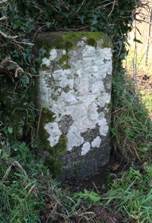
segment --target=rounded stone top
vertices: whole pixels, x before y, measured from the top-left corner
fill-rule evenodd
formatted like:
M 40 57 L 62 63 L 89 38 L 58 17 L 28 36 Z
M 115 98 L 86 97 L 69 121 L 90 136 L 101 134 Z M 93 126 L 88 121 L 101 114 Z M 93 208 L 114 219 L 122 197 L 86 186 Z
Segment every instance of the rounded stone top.
M 37 36 L 36 43 L 38 46 L 39 47 L 43 47 L 49 49 L 55 48 L 58 49 L 70 49 L 74 47 L 75 47 L 77 42 L 83 40 L 89 45 L 96 46 L 103 48 L 112 48 L 112 43 L 109 37 L 105 34 L 101 32 L 44 32 L 46 33 L 41 33 Z

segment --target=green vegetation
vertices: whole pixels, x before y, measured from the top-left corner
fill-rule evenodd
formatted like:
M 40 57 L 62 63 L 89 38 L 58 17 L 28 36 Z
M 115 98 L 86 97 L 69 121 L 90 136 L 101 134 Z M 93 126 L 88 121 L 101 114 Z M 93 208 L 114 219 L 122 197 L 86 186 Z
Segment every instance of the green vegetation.
M 131 161 L 136 159 L 140 161 L 149 158 L 150 149 L 152 145 L 152 123 L 149 117 L 148 112 L 144 105 L 140 99 L 140 95 L 136 91 L 134 84 L 129 78 L 123 69 L 118 75 L 114 77 L 113 82 L 113 124 L 111 129 L 113 137 L 113 143 L 122 155 L 126 158 L 128 162 L 133 162 Z
M 104 34 L 101 32 L 82 32 L 78 31 L 80 32 L 54 32 L 45 34 L 43 33 L 39 35 L 38 36 L 36 42 L 37 40 L 37 45 L 46 49 L 47 50 L 53 48 L 70 50 L 81 38 L 85 37 L 87 38 L 86 42 L 90 45 L 97 46 L 97 40 L 99 45 L 100 43 L 101 47 L 112 47 L 112 44 L 110 38 L 109 39 L 108 35 Z M 50 35 L 51 33 L 51 37 Z
M 41 57 L 47 54 L 46 50 L 41 49 L 39 53 L 39 57 L 36 57 L 37 53 L 33 53 L 33 45 L 38 33 L 44 31 L 79 31 L 83 36 L 83 31 L 93 31 L 93 34 L 88 34 L 90 39 L 99 38 L 99 32 L 104 32 L 109 36 L 113 43 L 115 58 L 117 58 L 117 66 L 125 54 L 125 43 L 127 36 L 127 31 L 131 30 L 132 18 L 132 12 L 138 5 L 138 1 L 134 1 L 116 4 L 116 5 L 110 0 L 106 3 L 103 1 L 75 1 L 74 3 L 70 0 L 66 2 L 62 1 L 54 1 L 53 3 L 49 1 L 42 2 L 32 1 L 33 2 L 18 0 L 9 0 L 0 4 L 1 10 L 0 15 L 2 19 L 0 21 L 0 30 L 2 31 L 0 35 L 0 62 L 2 69 L 0 77 L 0 93 L 5 96 L 0 97 L 1 130 L 2 138 L 9 142 L 15 140 L 26 141 L 30 147 L 36 147 L 35 138 L 37 134 L 37 122 L 35 121 L 38 117 L 40 113 L 30 101 L 33 101 L 34 93 L 38 71 L 41 61 Z M 17 124 L 21 128 L 15 130 Z M 77 38 L 70 36 L 73 39 Z M 69 37 L 69 34 L 65 35 Z M 18 120 L 16 122 L 16 116 Z
M 150 59 L 147 58 L 146 53 L 147 53 L 145 48 L 147 43 L 145 45 L 141 42 L 139 40 L 139 44 L 138 42 L 135 42 L 135 44 L 131 45 L 129 49 L 128 48 L 129 52 L 125 61 L 126 61 L 126 68 L 129 75 L 133 77 L 135 82 L 136 82 L 136 89 L 138 90 L 140 98 L 141 98 L 142 102 L 146 108 L 148 112 L 150 117 L 152 117 L 152 93 L 151 89 L 152 75 L 152 64 L 150 60 Z M 143 38 L 145 43 L 146 41 L 145 36 L 141 37 L 143 41 Z M 140 30 L 140 26 L 139 24 L 139 28 Z M 148 60 L 147 62 L 145 61 Z
M 142 101 L 146 108 L 151 117 L 152 117 L 152 93 L 150 92 L 145 91 L 147 90 L 140 90 L 140 94 Z
M 119 178 L 115 180 L 112 184 L 110 189 L 104 197 L 103 202 L 106 206 L 110 206 L 114 208 L 113 211 L 117 212 L 119 211 L 124 217 L 124 221 L 122 222 L 128 222 L 128 219 L 132 219 L 132 221 L 134 221 L 138 223 L 150 223 L 152 218 L 152 191 L 151 187 L 152 171 L 152 166 L 150 165 L 145 165 L 143 172 L 141 172 L 135 168 L 131 168 Z
M 40 114 L 39 125 L 37 129 L 37 137 L 35 140 L 37 145 L 37 149 L 42 156 L 41 159 L 43 159 L 44 162 L 46 166 L 50 169 L 52 177 L 53 176 L 55 176 L 60 173 L 61 167 L 62 167 L 62 163 L 60 159 L 61 155 L 63 155 L 66 151 L 66 138 L 63 134 L 60 138 L 58 144 L 53 147 L 51 147 L 48 140 L 49 136 L 49 135 L 45 129 L 44 126 L 45 123 L 50 122 L 54 120 L 54 114 L 46 109 L 47 108 L 42 108 Z
M 148 112 L 144 107 L 143 102 L 140 101 L 132 83 L 128 79 L 124 70 L 120 69 L 122 60 L 126 55 L 125 45 L 127 40 L 127 32 L 131 30 L 133 17 L 132 12 L 138 5 L 139 1 L 129 1 L 131 0 L 119 1 L 104 0 L 74 1 L 38 1 L 8 0 L 0 4 L 0 25 L 0 135 L 0 223 L 26 223 L 49 222 L 102 222 L 109 223 L 105 208 L 111 212 L 120 213 L 123 219 L 119 222 L 127 223 L 131 220 L 138 223 L 151 223 L 152 215 L 152 211 L 151 207 L 152 203 L 151 183 L 152 171 L 151 164 L 152 132 L 152 125 L 148 116 Z M 113 106 L 111 134 L 112 132 L 114 151 L 117 151 L 132 167 L 124 173 L 119 174 L 118 178 L 111 180 L 106 193 L 102 194 L 92 191 L 86 190 L 73 193 L 62 189 L 61 185 L 58 185 L 52 177 L 58 167 L 57 160 L 58 154 L 48 153 L 47 145 L 40 145 L 37 139 L 39 127 L 39 117 L 41 113 L 32 102 L 34 98 L 35 84 L 41 61 L 41 56 L 47 55 L 47 51 L 41 49 L 38 56 L 33 50 L 33 45 L 38 33 L 45 31 L 63 31 L 67 32 L 70 31 L 84 31 L 103 32 L 107 34 L 112 41 L 114 52 Z M 61 147 L 59 144 L 59 153 L 64 151 L 66 143 L 64 137 L 61 137 Z M 147 94 L 145 99 L 148 110 L 151 110 L 151 100 Z M 90 36 L 89 42 L 94 45 L 94 37 Z M 69 59 L 67 58 L 62 58 L 61 63 Z M 54 172 L 47 167 L 52 165 Z M 140 166 L 140 170 L 137 169 L 136 162 Z M 98 211 L 96 211 L 96 206 L 98 206 Z
M 39 209 L 43 206 L 41 202 L 43 200 L 40 196 L 39 191 L 39 183 L 36 177 L 43 177 L 44 172 L 46 172 L 45 168 L 42 163 L 42 162 L 35 158 L 32 154 L 27 146 L 23 143 L 15 143 L 7 152 L 8 148 L 5 148 L 5 150 L 1 150 L 1 156 L 0 179 L 1 177 L 0 186 L 0 222 L 4 223 L 9 222 L 13 223 L 28 222 L 40 222 L 39 217 Z M 10 160 L 10 152 L 14 152 L 16 155 L 15 159 L 11 158 Z
M 81 192 L 75 193 L 74 197 L 77 199 L 81 199 L 87 202 L 87 203 L 96 204 L 100 203 L 101 199 L 101 196 L 95 192 L 94 191 L 90 191 L 84 190 L 84 192 Z

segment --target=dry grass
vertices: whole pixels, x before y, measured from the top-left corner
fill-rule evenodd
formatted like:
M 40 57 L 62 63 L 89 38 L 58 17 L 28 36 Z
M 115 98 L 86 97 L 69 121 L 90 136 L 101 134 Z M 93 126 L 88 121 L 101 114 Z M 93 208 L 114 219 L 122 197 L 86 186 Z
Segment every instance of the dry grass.
M 128 72 L 131 79 L 133 79 L 137 90 L 140 96 L 142 102 L 145 107 L 148 111 L 149 112 L 149 116 L 152 117 L 152 58 L 152 5 L 152 0 L 147 0 L 148 4 L 144 8 L 138 9 L 137 14 L 137 19 L 134 23 L 134 27 L 131 33 L 129 33 L 128 38 L 129 45 L 128 48 L 129 53 L 125 61 L 124 60 L 124 65 Z

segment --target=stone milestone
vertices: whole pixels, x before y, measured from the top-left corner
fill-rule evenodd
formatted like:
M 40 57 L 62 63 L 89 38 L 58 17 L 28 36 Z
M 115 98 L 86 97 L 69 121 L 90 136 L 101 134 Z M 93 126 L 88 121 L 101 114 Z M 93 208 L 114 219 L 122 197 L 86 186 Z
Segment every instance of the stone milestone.
M 63 179 L 73 178 L 80 179 L 87 178 L 99 173 L 101 168 L 109 161 L 109 156 L 111 147 L 109 134 L 110 118 L 111 89 L 112 69 L 112 48 L 110 40 L 105 34 L 96 32 L 66 32 L 60 33 L 47 33 L 41 34 L 38 38 L 38 46 L 41 52 L 45 52 L 43 56 L 39 75 L 38 90 L 38 99 L 40 108 L 42 112 L 40 121 L 39 138 L 43 150 L 47 149 L 50 157 L 50 166 L 61 170 L 59 174 Z

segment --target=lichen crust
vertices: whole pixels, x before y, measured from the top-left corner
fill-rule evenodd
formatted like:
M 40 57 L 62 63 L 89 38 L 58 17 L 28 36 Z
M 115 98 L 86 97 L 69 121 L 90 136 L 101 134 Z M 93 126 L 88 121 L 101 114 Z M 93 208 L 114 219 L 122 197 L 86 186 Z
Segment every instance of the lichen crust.
M 89 151 L 95 148 L 100 148 L 103 138 L 106 137 L 109 131 L 109 121 L 106 115 L 109 110 L 108 106 L 111 100 L 111 88 L 107 87 L 107 78 L 110 86 L 111 85 L 112 67 L 112 51 L 111 47 L 101 47 L 100 35 L 97 39 L 96 45 L 90 44 L 88 42 L 88 36 L 81 36 L 81 38 L 77 36 L 75 43 L 75 47 L 71 47 L 67 50 L 62 48 L 51 48 L 48 57 L 44 57 L 42 60 L 42 67 L 40 72 L 39 85 L 39 93 L 41 106 L 46 108 L 54 114 L 54 120 L 51 122 L 46 122 L 44 127 L 48 134 L 48 138 L 47 139 L 51 147 L 56 146 L 59 142 L 61 136 L 64 135 L 67 140 L 66 150 L 70 152 L 76 148 L 80 148 L 80 155 L 83 156 L 87 155 Z M 91 141 L 82 136 L 89 130 L 97 129 L 97 133 Z M 73 34 L 68 34 L 71 38 Z

